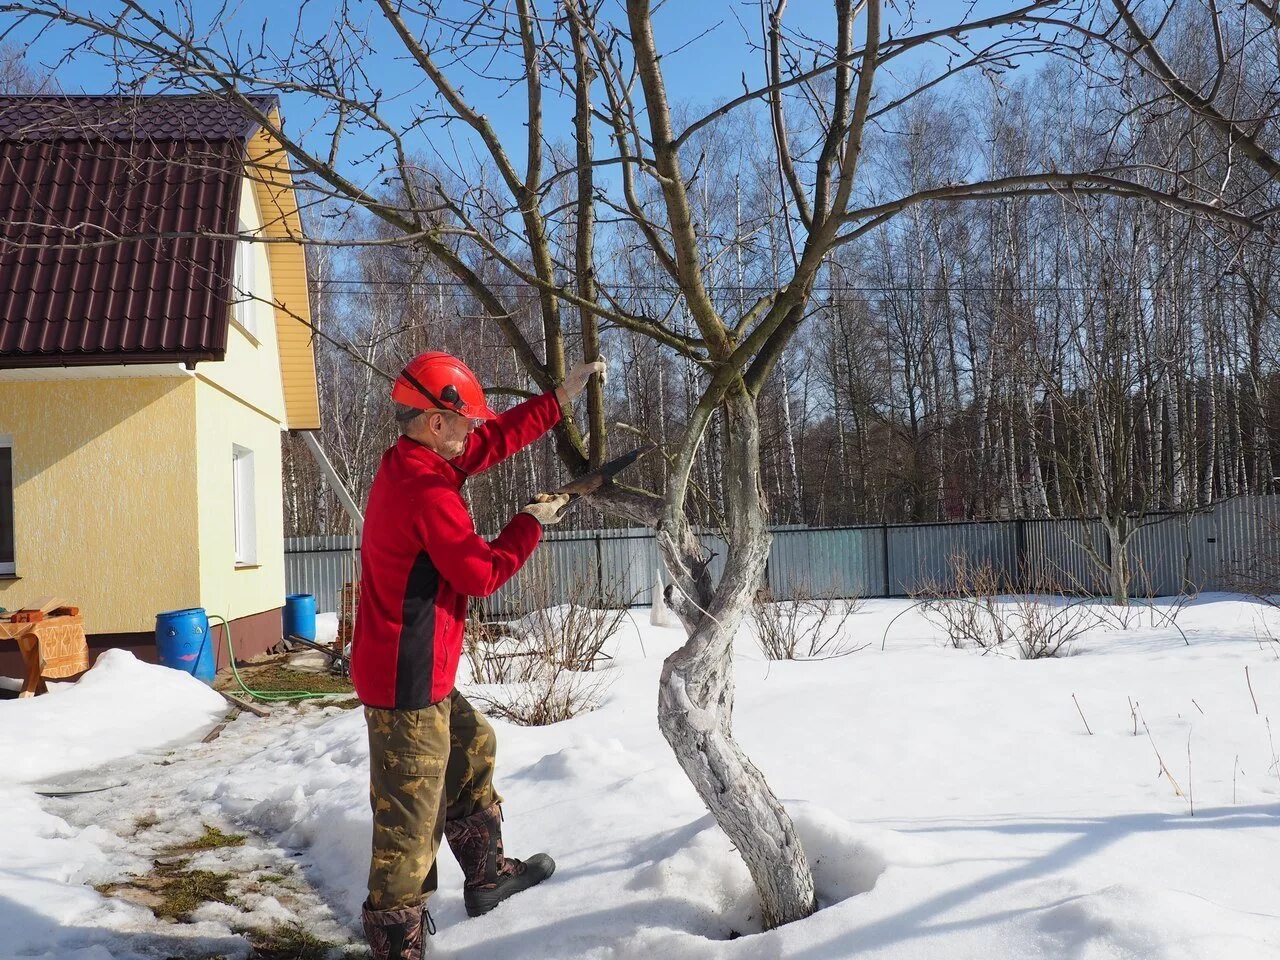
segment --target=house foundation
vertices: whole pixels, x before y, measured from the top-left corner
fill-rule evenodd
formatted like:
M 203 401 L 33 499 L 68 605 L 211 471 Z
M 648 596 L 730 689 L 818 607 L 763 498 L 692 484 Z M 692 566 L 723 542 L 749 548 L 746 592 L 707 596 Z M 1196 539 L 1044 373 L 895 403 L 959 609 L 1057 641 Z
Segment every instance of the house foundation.
M 282 641 L 282 607 L 230 620 L 231 640 L 239 663 L 262 654 Z M 104 650 L 116 648 L 128 650 L 141 660 L 152 663 L 157 662 L 157 651 L 154 632 L 90 634 L 88 640 L 91 665 Z M 0 676 L 19 678 L 23 676 L 24 670 L 22 658 L 15 645 L 6 644 L 0 652 Z M 221 623 L 211 622 L 211 635 L 214 645 L 217 668 L 222 669 L 229 665 L 228 646 Z

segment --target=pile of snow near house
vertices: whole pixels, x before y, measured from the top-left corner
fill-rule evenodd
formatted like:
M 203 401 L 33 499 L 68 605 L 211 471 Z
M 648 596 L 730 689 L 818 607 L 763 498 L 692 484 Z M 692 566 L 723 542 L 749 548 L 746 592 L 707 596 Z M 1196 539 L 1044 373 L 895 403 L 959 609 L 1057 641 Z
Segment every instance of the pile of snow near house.
M 743 863 L 703 808 L 657 730 L 654 714 L 661 661 L 683 638 L 637 609 L 612 642 L 599 709 L 544 728 L 499 723 L 499 788 L 505 799 L 507 851 L 517 856 L 545 849 L 558 859 L 555 877 L 479 919 L 465 918 L 457 865 L 442 851 L 433 955 L 445 958 L 753 958 L 949 958 L 1208 960 L 1280 958 L 1280 728 L 1280 659 L 1265 607 L 1217 594 L 1188 605 L 1173 626 L 1152 617 L 1092 627 L 1059 659 L 1027 660 L 948 646 L 939 628 L 914 610 L 903 615 L 904 601 L 867 601 L 845 624 L 853 642 L 870 644 L 853 655 L 819 662 L 766 661 L 745 627 L 738 645 L 735 726 L 740 742 L 788 806 L 812 862 L 822 909 L 808 920 L 761 933 L 753 889 Z M 224 713 L 221 699 L 182 675 L 111 653 L 82 680 L 37 700 L 0 702 L 0 796 L 7 830 L 0 870 L 0 955 L 88 959 L 249 954 L 243 920 L 290 919 L 358 941 L 369 837 L 365 730 L 360 710 L 280 708 L 268 720 L 241 716 L 213 744 L 192 745 Z M 271 898 L 201 907 L 187 924 L 159 923 L 143 908 L 101 895 L 93 887 L 142 868 L 129 823 L 153 810 L 163 829 L 198 834 L 201 823 L 227 823 L 251 835 L 254 856 L 288 856 L 318 894 L 309 913 Z M 39 798 L 31 787 L 112 757 L 109 767 L 77 777 L 129 783 L 85 797 Z

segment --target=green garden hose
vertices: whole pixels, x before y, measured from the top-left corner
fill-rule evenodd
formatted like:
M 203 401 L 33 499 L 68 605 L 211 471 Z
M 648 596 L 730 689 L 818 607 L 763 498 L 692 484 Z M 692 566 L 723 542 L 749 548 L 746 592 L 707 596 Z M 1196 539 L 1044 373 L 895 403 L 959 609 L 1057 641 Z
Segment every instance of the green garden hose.
M 211 613 L 208 617 L 222 622 L 228 649 L 228 656 L 233 676 L 242 691 L 251 698 L 268 703 L 293 702 L 326 698 L 334 696 L 333 692 L 320 692 L 301 690 L 260 691 L 252 689 L 246 685 L 237 668 L 230 626 L 223 616 Z

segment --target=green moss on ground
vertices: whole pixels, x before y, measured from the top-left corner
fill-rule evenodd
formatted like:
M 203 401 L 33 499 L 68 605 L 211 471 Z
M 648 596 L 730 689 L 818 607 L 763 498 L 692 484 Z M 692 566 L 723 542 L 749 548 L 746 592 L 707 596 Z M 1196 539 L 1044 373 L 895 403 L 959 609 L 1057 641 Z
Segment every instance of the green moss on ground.
M 247 835 L 239 834 L 226 834 L 216 827 L 208 824 L 203 824 L 204 831 L 201 835 L 192 841 L 174 844 L 167 847 L 161 852 L 165 855 L 243 846 L 247 839 Z
M 227 873 L 217 873 L 206 870 L 192 870 L 187 868 L 186 861 L 170 865 L 157 865 L 147 885 L 160 897 L 159 901 L 152 909 L 157 917 L 174 920 L 186 920 L 192 912 L 204 903 L 215 902 L 234 905 L 235 900 L 228 892 L 228 884 L 234 875 Z
M 253 960 L 323 960 L 331 950 L 338 948 L 339 944 L 316 937 L 297 922 L 278 925 L 268 930 L 251 930 L 244 933 L 254 947 Z
M 324 672 L 317 672 L 290 668 L 286 663 L 277 661 L 239 667 L 240 676 L 248 688 L 264 692 L 301 691 L 335 694 L 353 694 L 354 688 L 349 679 Z M 229 671 L 225 676 L 219 676 L 214 687 L 235 695 L 243 693 Z

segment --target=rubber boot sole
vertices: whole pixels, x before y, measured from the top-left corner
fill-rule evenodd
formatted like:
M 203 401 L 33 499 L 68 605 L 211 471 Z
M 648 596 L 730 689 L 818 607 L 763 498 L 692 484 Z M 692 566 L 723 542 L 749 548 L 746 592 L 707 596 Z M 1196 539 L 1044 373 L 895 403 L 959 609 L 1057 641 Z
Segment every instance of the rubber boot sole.
M 464 889 L 464 903 L 468 917 L 478 917 L 491 911 L 501 902 L 540 883 L 552 875 L 555 869 L 555 861 L 546 853 L 538 853 L 525 861 L 525 869 L 522 873 L 510 877 L 491 888 Z

